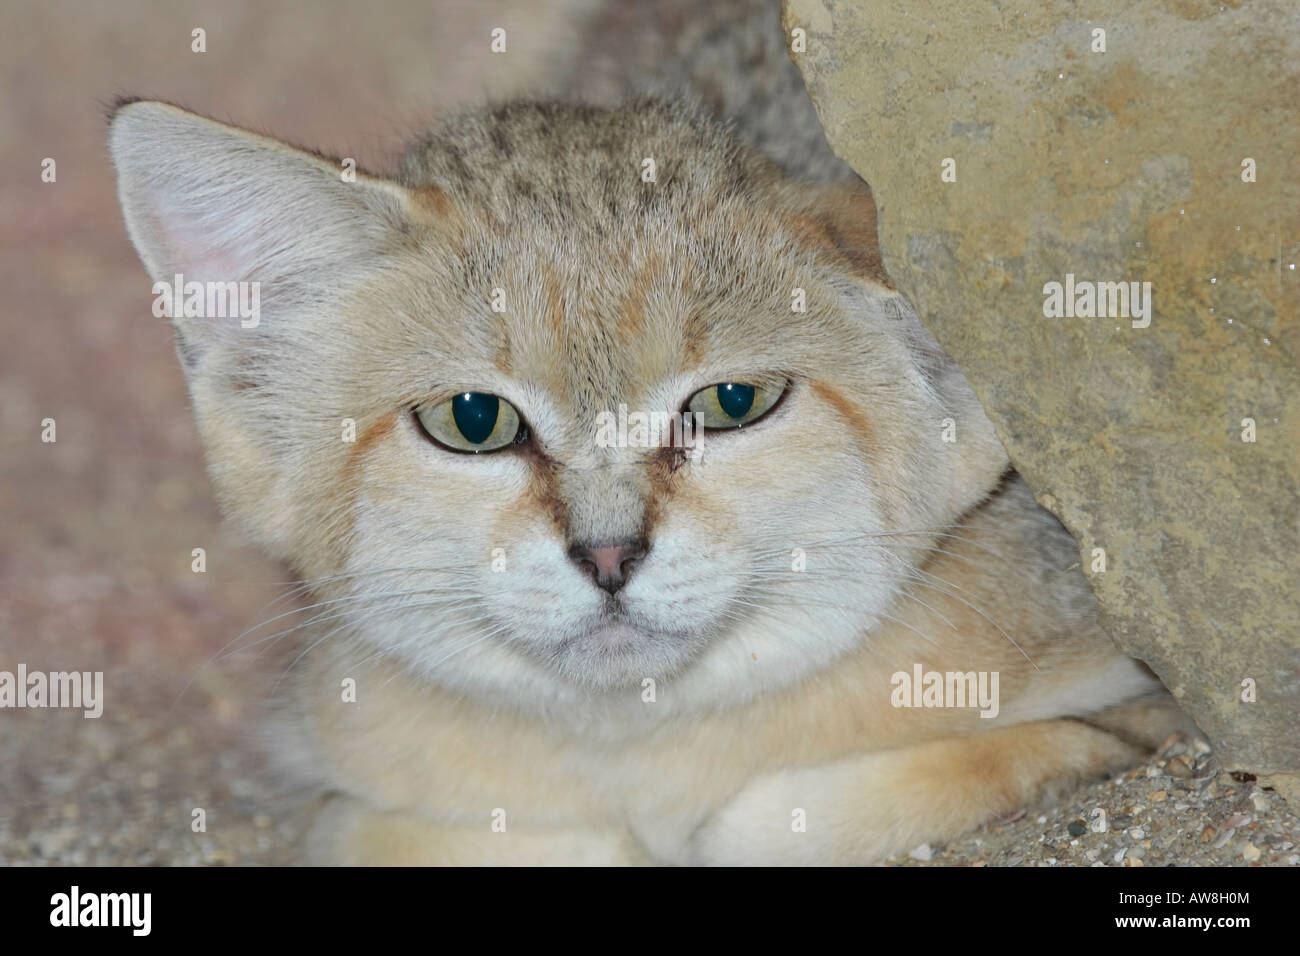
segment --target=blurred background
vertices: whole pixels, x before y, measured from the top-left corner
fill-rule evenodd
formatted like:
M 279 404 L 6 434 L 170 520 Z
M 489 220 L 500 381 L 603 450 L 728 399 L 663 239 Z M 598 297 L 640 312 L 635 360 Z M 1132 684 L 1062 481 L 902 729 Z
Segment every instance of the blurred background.
M 152 288 L 124 232 L 106 145 L 105 107 L 121 95 L 156 97 L 309 147 L 356 159 L 363 168 L 390 170 L 400 145 L 447 109 L 546 85 L 551 57 L 563 58 L 578 3 L 497 0 L 377 2 L 3 2 L 0 6 L 0 53 L 5 89 L 0 105 L 0 244 L 0 469 L 0 669 L 104 671 L 104 716 L 90 720 L 71 710 L 7 710 L 0 714 L 0 863 L 292 863 L 297 820 L 259 765 L 251 718 L 284 663 L 271 657 L 202 666 L 242 631 L 293 604 L 260 610 L 287 589 L 286 574 L 223 529 L 204 468 L 169 327 L 151 314 Z M 491 29 L 507 30 L 507 53 L 490 53 Z M 191 832 L 192 809 L 206 810 L 206 833 Z M 206 30 L 206 53 L 191 52 L 193 29 Z M 207 572 L 193 573 L 191 552 L 205 548 Z M 56 420 L 56 443 L 41 442 L 42 421 Z M 44 159 L 55 159 L 56 182 L 40 178 Z

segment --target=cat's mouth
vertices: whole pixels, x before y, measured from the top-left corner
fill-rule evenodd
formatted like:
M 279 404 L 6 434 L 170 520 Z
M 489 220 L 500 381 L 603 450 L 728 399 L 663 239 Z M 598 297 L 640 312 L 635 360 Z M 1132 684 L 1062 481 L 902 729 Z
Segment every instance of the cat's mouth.
M 646 634 L 642 629 L 624 620 L 615 619 L 594 627 L 585 637 L 587 641 L 597 642 L 612 652 L 625 648 L 638 648 L 646 642 Z
M 699 636 L 638 622 L 623 611 L 612 611 L 602 615 L 581 633 L 564 639 L 548 655 L 552 664 L 565 674 L 599 688 L 641 687 L 646 679 L 661 680 L 680 670 L 702 647 L 703 642 Z

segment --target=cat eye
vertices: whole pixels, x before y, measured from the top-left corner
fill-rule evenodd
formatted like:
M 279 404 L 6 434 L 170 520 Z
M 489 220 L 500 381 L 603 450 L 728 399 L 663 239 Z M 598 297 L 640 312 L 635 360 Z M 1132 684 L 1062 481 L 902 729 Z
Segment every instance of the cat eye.
M 705 429 L 721 429 L 738 428 L 753 423 L 773 409 L 784 393 L 784 387 L 772 387 L 731 382 L 710 386 L 697 392 L 689 399 L 686 410 L 697 416 L 697 420 Z
M 456 452 L 475 453 L 497 451 L 527 441 L 527 430 L 514 406 L 493 394 L 478 392 L 464 392 L 444 401 L 419 407 L 414 411 L 417 421 L 426 436 L 441 447 Z

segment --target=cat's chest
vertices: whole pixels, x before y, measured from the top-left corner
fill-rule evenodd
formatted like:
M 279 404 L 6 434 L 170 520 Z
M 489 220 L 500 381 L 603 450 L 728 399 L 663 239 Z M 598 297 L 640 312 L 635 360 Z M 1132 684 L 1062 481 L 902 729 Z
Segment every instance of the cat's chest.
M 415 687 L 400 675 L 384 675 L 383 692 L 344 704 L 338 697 L 339 682 L 324 659 L 298 689 L 307 697 L 305 740 L 314 752 L 309 756 L 332 786 L 382 806 L 405 807 L 446 823 L 490 826 L 495 816 L 519 827 L 602 825 L 630 829 L 655 856 L 666 860 L 678 857 L 695 828 L 767 765 L 787 759 L 789 746 L 774 739 L 772 728 L 741 715 L 679 722 L 614 742 L 467 702 L 463 697 Z M 791 740 L 816 741 L 816 735 L 787 727 Z
M 924 732 L 922 719 L 899 720 L 898 711 L 860 689 L 873 678 L 853 672 L 855 657 L 840 662 L 841 679 L 807 685 L 745 707 L 642 726 L 639 732 L 619 735 L 593 721 L 586 730 L 472 702 L 463 696 L 416 685 L 400 670 L 371 674 L 350 704 L 339 701 L 339 677 L 323 654 L 299 690 L 308 696 L 306 736 L 329 783 L 375 805 L 416 810 L 421 815 L 449 825 L 487 827 L 502 819 L 506 827 L 602 827 L 629 830 L 660 861 L 681 861 L 693 832 L 753 780 L 782 768 L 817 765 Z

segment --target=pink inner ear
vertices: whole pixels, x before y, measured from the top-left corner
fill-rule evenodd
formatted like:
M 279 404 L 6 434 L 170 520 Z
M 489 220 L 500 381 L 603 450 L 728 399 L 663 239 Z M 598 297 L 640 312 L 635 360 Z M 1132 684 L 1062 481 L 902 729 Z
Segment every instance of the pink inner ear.
M 159 241 L 169 251 L 169 271 L 182 273 L 187 281 L 244 281 L 252 269 L 253 263 L 242 262 L 228 251 L 216 248 L 211 242 L 204 242 L 205 224 L 197 217 L 187 217 L 177 209 L 170 210 L 153 206 L 150 217 L 154 224 Z M 169 282 L 174 276 L 168 275 L 159 278 Z

